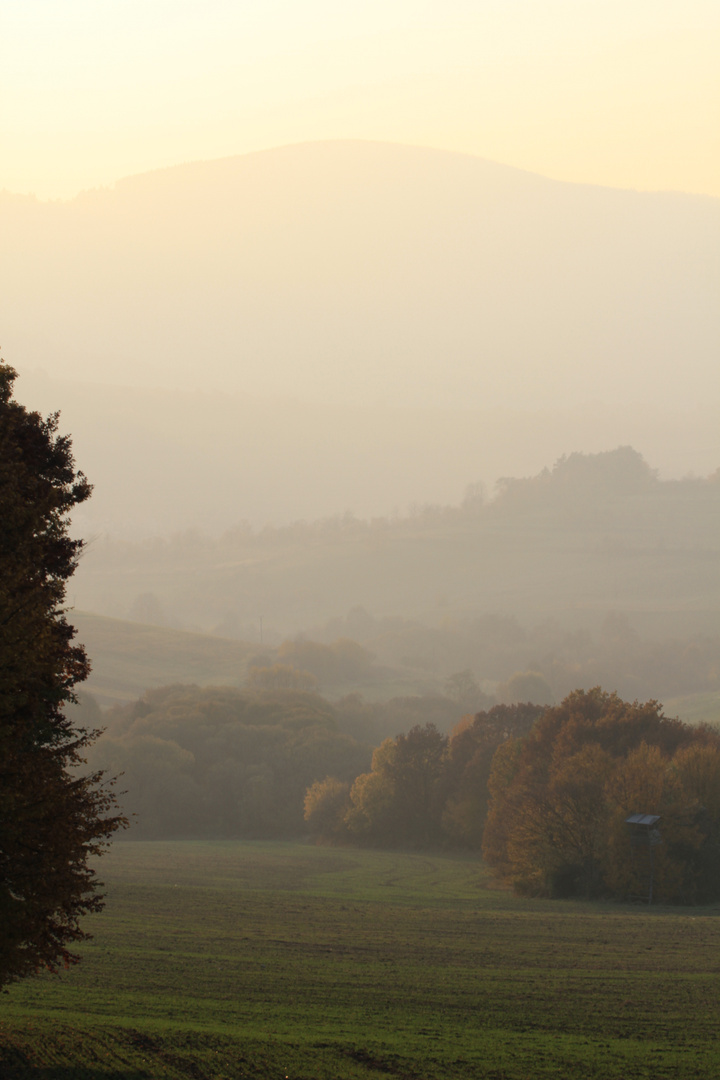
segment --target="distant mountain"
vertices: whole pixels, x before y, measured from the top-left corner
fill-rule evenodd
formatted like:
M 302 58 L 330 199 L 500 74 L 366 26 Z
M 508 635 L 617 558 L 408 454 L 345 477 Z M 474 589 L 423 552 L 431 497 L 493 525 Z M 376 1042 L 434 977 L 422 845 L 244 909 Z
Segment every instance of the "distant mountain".
M 424 407 L 570 409 L 588 400 L 674 408 L 720 398 L 720 199 L 669 193 L 649 194 L 558 182 L 465 155 L 389 144 L 339 141 L 298 145 L 214 162 L 188 164 L 123 180 L 112 189 L 85 193 L 69 202 L 44 203 L 6 194 L 0 197 L 1 265 L 4 353 L 20 369 L 40 365 L 53 374 L 116 383 L 296 396 L 318 402 Z

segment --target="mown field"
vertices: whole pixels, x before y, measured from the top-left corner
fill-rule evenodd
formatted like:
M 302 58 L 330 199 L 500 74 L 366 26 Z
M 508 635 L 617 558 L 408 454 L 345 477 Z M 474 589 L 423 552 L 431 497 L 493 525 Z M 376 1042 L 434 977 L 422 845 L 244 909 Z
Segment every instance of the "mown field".
M 676 909 L 522 900 L 491 887 L 483 867 L 473 859 L 354 851 L 278 843 L 117 843 L 101 865 L 109 896 L 106 911 L 91 921 L 95 939 L 84 947 L 83 965 L 58 977 L 42 977 L 11 987 L 0 1005 L 0 1077 L 60 1080 L 167 1078 L 228 1078 L 329 1080 L 333 1078 L 490 1078 L 581 1077 L 623 1080 L 720 1076 L 720 908 Z

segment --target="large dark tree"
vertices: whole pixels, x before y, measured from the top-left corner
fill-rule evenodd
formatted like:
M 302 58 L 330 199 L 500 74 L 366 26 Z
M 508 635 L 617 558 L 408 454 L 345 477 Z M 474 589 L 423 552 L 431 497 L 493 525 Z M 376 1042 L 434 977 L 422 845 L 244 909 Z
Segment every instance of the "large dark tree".
M 84 649 L 73 642 L 75 631 L 65 618 L 65 585 L 75 569 L 83 544 L 68 535 L 68 516 L 74 507 L 88 498 L 91 488 L 83 474 L 75 471 L 69 438 L 57 434 L 57 414 L 45 419 L 11 399 L 15 372 L 0 361 L 0 985 L 44 969 L 54 971 L 79 959 L 69 948 L 88 935 L 80 928 L 79 918 L 102 907 L 102 897 L 89 860 L 103 850 L 111 834 L 124 822 L 116 811 L 111 785 L 104 783 L 102 774 L 83 775 L 77 767 L 83 760 L 83 751 L 97 733 L 75 728 L 67 710 L 75 700 L 73 688 L 87 676 L 90 667 Z

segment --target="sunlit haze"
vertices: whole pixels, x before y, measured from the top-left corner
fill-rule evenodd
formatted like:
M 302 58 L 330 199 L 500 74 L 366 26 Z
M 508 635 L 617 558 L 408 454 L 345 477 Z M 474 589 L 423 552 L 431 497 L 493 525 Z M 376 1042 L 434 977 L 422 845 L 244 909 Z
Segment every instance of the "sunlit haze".
M 123 176 L 187 161 L 218 158 L 295 142 L 337 138 L 380 140 L 462 151 L 559 179 L 644 190 L 671 190 L 720 195 L 720 7 L 711 0 L 482 0 L 367 0 L 338 4 L 323 0 L 269 0 L 261 4 L 223 0 L 116 0 L 100 4 L 85 0 L 5 0 L 2 17 L 1 138 L 0 188 L 43 198 L 69 197 L 86 188 L 111 185 Z
M 57 410 L 96 489 L 80 525 L 116 535 L 153 535 L 190 527 L 217 533 L 245 518 L 257 525 L 340 513 L 389 514 L 415 504 L 458 502 L 468 484 L 536 473 L 571 451 L 595 453 L 630 444 L 665 478 L 711 474 L 719 462 L 720 345 L 719 8 L 708 0 L 603 2 L 548 0 L 309 2 L 41 1 L 3 5 L 0 209 L 3 357 L 20 371 L 19 393 L 32 408 Z
M 0 0 L 0 991 L 0 1075 L 55 1078 L 427 1077 L 433 1080 L 720 1077 L 720 572 L 720 2 L 708 0 Z

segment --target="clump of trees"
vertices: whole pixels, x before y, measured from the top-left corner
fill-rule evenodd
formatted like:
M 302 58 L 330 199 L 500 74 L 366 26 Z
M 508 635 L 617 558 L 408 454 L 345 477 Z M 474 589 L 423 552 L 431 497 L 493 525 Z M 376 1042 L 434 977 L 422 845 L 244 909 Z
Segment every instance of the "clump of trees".
M 672 902 L 705 902 L 720 897 L 720 733 L 706 726 L 694 727 L 664 716 L 658 702 L 630 703 L 599 689 L 572 692 L 557 708 L 527 704 L 501 705 L 462 720 L 448 737 L 429 724 L 383 741 L 373 754 L 371 769 L 350 784 L 330 775 L 310 786 L 305 797 L 305 820 L 319 841 L 359 843 L 379 847 L 462 847 L 481 852 L 500 877 L 524 895 L 625 897 L 647 892 L 646 865 L 634 855 L 626 819 L 633 813 L 660 815 L 661 841 L 654 852 L 655 895 Z
M 132 818 L 132 837 L 282 838 L 301 835 L 305 830 L 302 814 L 303 798 L 307 786 L 329 773 L 349 782 L 367 766 L 371 748 L 339 730 L 333 706 L 315 693 L 291 689 L 174 686 L 151 690 L 133 704 L 112 709 L 105 715 L 106 733 L 93 750 L 93 766 L 123 772 L 124 809 Z
M 88 859 L 101 853 L 111 835 L 124 823 L 100 772 L 78 777 L 76 771 L 96 733 L 73 723 L 69 707 L 76 701 L 74 687 L 85 679 L 90 668 L 83 647 L 73 642 L 75 631 L 65 617 L 65 587 L 75 568 L 84 544 L 68 535 L 68 517 L 73 508 L 88 498 L 91 488 L 83 474 L 75 471 L 69 438 L 57 434 L 58 416 L 42 417 L 12 399 L 15 371 L 0 362 L 0 985 L 44 969 L 54 971 L 78 961 L 71 947 L 89 935 L 79 926 L 81 917 L 102 907 L 102 894 Z
M 487 811 L 487 780 L 495 751 L 510 735 L 525 735 L 543 711 L 542 706 L 527 705 L 499 706 L 460 721 L 450 736 L 442 734 L 434 724 L 415 725 L 408 733 L 385 739 L 373 753 L 370 771 L 360 775 L 342 791 L 332 775 L 310 787 L 305 797 L 305 819 L 312 833 L 322 841 L 352 841 L 377 847 L 434 847 L 445 845 L 479 849 Z
M 705 726 L 693 727 L 664 716 L 657 701 L 630 704 L 597 688 L 570 694 L 558 707 L 546 709 L 525 739 L 509 738 L 497 749 L 488 780 L 489 810 L 483 838 L 484 858 L 519 892 L 532 895 L 610 895 L 621 897 L 643 891 L 642 870 L 634 859 L 625 818 L 634 813 L 661 815 L 661 841 L 655 853 L 656 894 L 678 902 L 703 902 L 720 896 L 720 733 Z
M 347 638 L 341 638 L 328 645 L 316 641 L 304 640 L 291 640 L 283 642 L 276 652 L 281 663 L 309 672 L 322 684 L 334 684 L 361 679 L 367 676 L 373 663 L 373 654 L 354 641 Z

